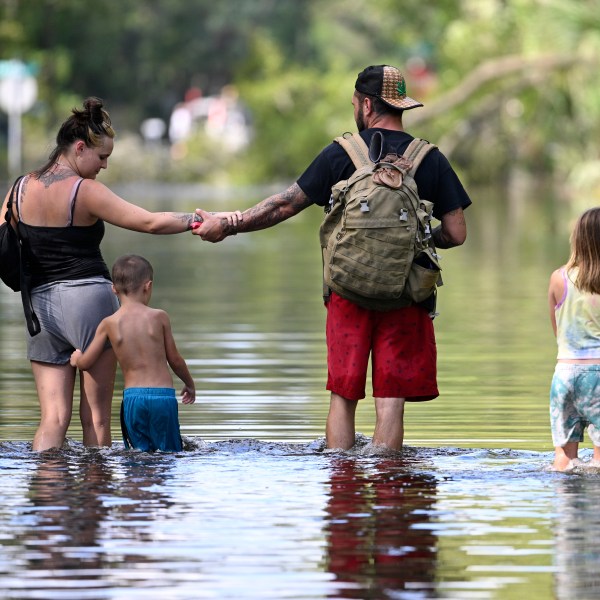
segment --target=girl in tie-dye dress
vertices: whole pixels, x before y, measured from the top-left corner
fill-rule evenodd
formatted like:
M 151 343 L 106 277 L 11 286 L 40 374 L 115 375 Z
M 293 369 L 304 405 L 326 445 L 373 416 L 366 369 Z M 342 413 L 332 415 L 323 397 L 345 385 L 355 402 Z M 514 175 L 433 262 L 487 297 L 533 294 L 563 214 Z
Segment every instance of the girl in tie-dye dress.
M 571 236 L 571 254 L 567 264 L 553 272 L 550 279 L 549 292 L 550 316 L 558 347 L 557 362 L 550 390 L 550 412 L 552 437 L 555 448 L 554 469 L 565 470 L 578 455 L 578 446 L 583 440 L 583 433 L 586 428 L 594 447 L 593 461 L 600 465 L 600 208 L 593 208 L 583 213 L 577 222 Z

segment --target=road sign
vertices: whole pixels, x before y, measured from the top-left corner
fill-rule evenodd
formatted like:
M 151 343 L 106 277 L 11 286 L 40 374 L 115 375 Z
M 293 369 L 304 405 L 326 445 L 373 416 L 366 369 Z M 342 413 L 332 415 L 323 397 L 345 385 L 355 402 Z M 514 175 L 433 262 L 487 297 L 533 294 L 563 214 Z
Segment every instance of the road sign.
M 32 108 L 37 98 L 37 80 L 31 75 L 32 69 L 20 61 L 16 60 L 10 60 L 8 61 L 0 61 L 0 106 L 7 114 L 22 114 Z
M 8 169 L 11 176 L 21 171 L 21 148 L 22 144 L 21 115 L 32 108 L 37 98 L 37 81 L 32 75 L 32 67 L 25 64 L 18 60 L 14 59 L 7 61 L 0 61 L 0 108 L 8 114 Z

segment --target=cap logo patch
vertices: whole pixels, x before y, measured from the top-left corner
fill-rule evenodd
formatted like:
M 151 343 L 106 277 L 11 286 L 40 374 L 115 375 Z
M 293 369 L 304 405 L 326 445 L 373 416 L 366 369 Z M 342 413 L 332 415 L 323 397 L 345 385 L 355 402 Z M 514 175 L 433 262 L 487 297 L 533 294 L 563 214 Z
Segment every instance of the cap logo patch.
M 423 104 L 411 98 L 407 94 L 406 83 L 403 75 L 397 68 L 389 65 L 377 65 L 368 67 L 359 73 L 355 85 L 355 90 L 360 93 L 370 96 L 377 97 L 389 107 L 393 109 L 406 110 L 422 106 Z

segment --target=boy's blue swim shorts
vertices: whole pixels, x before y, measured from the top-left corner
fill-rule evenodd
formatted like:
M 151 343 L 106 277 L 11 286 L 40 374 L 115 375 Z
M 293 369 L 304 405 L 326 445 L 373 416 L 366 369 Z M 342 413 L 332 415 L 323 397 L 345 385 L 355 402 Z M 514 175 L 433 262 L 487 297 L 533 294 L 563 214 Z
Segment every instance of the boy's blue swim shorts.
M 152 452 L 158 450 L 168 452 L 177 452 L 182 450 L 182 442 L 178 417 L 178 409 L 176 396 L 174 388 L 126 388 L 123 393 L 123 400 L 121 408 L 121 427 L 126 448 L 132 447 L 143 451 Z

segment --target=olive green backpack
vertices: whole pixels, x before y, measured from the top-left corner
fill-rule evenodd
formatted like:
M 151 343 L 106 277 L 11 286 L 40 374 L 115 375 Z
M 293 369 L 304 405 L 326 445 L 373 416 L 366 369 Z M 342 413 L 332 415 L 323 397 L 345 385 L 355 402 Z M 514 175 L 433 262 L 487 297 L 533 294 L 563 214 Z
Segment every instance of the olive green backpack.
M 372 160 L 373 155 L 359 134 L 346 134 L 335 139 L 346 151 L 357 168 L 350 178 L 333 185 L 330 202 L 320 229 L 320 238 L 323 258 L 324 298 L 327 302 L 331 290 L 357 304 L 373 310 L 388 310 L 424 301 L 432 296 L 441 283 L 439 260 L 432 239 L 430 225 L 433 203 L 419 197 L 414 175 L 424 157 L 436 146 L 424 140 L 414 138 L 402 156 L 388 154 L 380 161 L 385 142 L 378 131 L 371 145 L 379 143 L 379 155 Z

